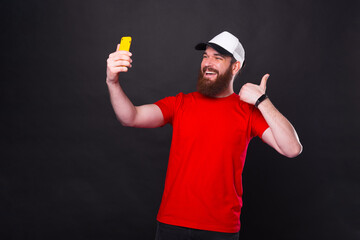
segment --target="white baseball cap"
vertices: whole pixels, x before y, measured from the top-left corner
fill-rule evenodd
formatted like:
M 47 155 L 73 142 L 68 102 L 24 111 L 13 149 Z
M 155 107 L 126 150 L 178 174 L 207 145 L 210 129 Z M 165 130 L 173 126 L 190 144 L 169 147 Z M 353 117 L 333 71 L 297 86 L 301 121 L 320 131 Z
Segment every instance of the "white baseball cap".
M 238 61 L 239 61 L 242 66 L 245 59 L 245 51 L 242 45 L 239 41 L 237 37 L 226 31 L 225 31 L 212 38 L 209 42 L 205 43 L 200 43 L 195 46 L 196 51 L 197 50 L 206 50 L 206 47 L 209 46 L 216 50 L 218 52 L 225 55 L 229 55 L 233 57 Z

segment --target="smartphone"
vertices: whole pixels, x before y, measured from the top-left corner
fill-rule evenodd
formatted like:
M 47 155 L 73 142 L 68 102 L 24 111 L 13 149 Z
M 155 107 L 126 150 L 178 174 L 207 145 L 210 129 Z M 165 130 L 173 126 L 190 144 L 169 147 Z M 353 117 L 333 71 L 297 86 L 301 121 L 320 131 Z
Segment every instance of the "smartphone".
M 122 50 L 125 51 L 129 51 L 130 49 L 130 47 L 132 39 L 130 36 L 124 36 L 126 37 L 122 37 L 121 40 L 120 45 L 118 51 Z

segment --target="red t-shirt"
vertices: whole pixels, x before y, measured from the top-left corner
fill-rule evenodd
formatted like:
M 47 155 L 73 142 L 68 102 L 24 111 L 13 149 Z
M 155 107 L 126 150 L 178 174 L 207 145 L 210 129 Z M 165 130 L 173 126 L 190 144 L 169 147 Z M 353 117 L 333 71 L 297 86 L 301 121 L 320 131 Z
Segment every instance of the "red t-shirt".
M 238 232 L 240 228 L 240 213 L 242 205 L 242 172 L 246 155 L 248 144 L 252 137 L 259 136 L 267 129 L 268 125 L 257 108 L 240 100 L 239 96 L 235 93 L 225 98 L 208 98 L 197 92 L 187 94 L 181 93 L 174 97 L 167 97 L 155 103 L 162 111 L 165 122 L 173 125 L 173 133 L 164 191 L 160 208 L 158 213 L 157 220 L 162 223 L 204 230 L 224 232 Z

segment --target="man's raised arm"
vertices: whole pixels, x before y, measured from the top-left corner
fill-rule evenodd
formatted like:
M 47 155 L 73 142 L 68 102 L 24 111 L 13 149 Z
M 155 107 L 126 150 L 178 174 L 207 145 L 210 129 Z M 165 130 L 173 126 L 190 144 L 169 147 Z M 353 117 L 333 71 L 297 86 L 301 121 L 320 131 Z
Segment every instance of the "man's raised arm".
M 277 110 L 268 98 L 266 98 L 260 104 L 258 108 L 269 126 L 269 128 L 263 133 L 262 138 L 264 141 L 280 153 L 285 156 L 292 158 L 297 156 L 301 153 L 303 148 L 300 142 L 297 134 L 294 128 L 290 122 Z M 241 89 L 239 94 L 241 100 L 254 105 L 260 97 L 265 93 L 267 80 L 270 74 L 265 74 L 262 79 L 260 85 L 249 83 L 245 84 Z
M 131 52 L 126 51 L 117 51 L 110 54 L 107 60 L 107 75 L 106 82 L 109 90 L 111 103 L 115 112 L 117 118 L 123 126 L 139 127 L 144 128 L 154 128 L 163 125 L 164 121 L 162 113 L 160 109 L 157 105 L 153 104 L 149 104 L 140 106 L 134 106 L 122 89 L 119 83 L 119 72 L 127 72 L 132 66 Z

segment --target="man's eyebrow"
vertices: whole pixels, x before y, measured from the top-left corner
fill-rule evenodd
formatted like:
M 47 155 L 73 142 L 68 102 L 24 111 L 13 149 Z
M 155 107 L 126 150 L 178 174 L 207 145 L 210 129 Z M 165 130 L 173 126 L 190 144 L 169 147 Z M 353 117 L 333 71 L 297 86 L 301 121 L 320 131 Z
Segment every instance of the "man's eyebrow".
M 218 53 L 213 54 L 216 56 L 221 56 L 219 57 L 225 58 L 225 55 Z
M 225 55 L 218 53 L 214 53 L 215 56 L 219 56 L 223 58 L 225 58 Z M 203 54 L 206 55 L 204 54 L 208 55 L 206 51 L 205 50 Z

